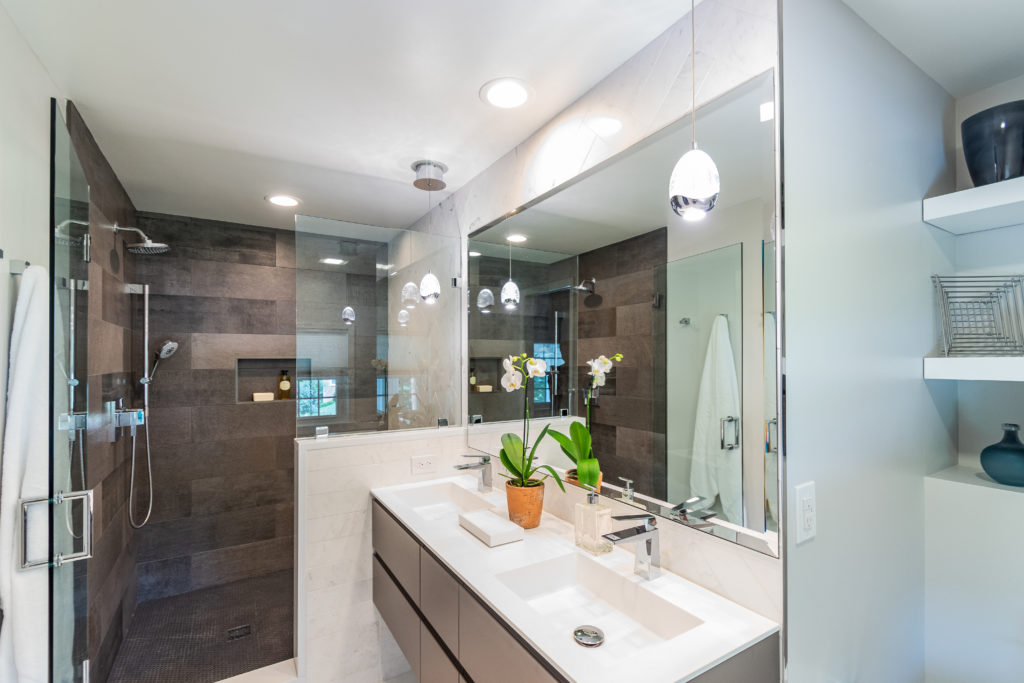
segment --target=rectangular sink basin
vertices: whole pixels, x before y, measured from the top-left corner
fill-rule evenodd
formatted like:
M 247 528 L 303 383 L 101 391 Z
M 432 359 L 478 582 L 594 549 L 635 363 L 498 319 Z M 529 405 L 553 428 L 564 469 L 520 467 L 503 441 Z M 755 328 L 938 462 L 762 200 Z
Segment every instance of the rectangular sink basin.
M 414 487 L 395 492 L 395 497 L 412 508 L 415 513 L 425 519 L 433 521 L 451 517 L 457 524 L 460 513 L 491 509 L 493 506 L 485 500 L 462 487 L 449 481 L 443 483 Z
M 581 554 L 573 553 L 500 574 L 496 577 L 538 613 L 558 632 L 571 639 L 574 628 L 583 625 L 596 626 L 604 632 L 605 641 L 599 648 L 601 654 L 613 657 L 633 657 L 641 650 L 664 643 L 702 624 L 702 620 L 663 599 L 638 583 Z

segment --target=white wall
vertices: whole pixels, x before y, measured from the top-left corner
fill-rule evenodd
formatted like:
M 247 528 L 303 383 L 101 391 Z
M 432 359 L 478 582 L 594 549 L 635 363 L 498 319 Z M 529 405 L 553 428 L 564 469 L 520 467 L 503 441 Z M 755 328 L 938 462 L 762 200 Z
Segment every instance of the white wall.
M 0 264 L 0 351 L 3 361 L 0 366 L 0 434 L 5 415 L 11 321 L 19 280 L 8 275 L 8 264 L 11 259 L 22 259 L 48 268 L 49 247 L 50 97 L 58 97 L 57 89 L 4 8 L 0 4 L 0 245 L 5 257 Z
M 953 237 L 921 222 L 921 198 L 954 189 L 952 151 L 943 141 L 953 109 L 953 99 L 838 0 L 788 0 L 783 6 L 785 322 L 787 375 L 786 474 L 790 502 L 796 483 L 816 481 L 818 538 L 799 546 L 795 544 L 796 513 L 790 503 L 786 538 L 788 679 L 800 683 L 835 681 L 917 681 L 924 676 L 924 523 L 923 476 L 955 462 L 955 388 L 949 383 L 926 384 L 921 378 L 921 359 L 934 344 L 931 275 L 953 267 Z

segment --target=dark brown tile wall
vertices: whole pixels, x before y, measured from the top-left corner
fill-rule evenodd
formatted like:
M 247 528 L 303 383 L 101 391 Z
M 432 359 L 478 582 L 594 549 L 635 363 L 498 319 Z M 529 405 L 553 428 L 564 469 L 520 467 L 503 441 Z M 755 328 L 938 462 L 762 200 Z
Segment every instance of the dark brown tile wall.
M 126 406 L 131 405 L 131 295 L 126 294 L 124 285 L 134 281 L 133 256 L 125 250 L 125 240 L 108 228 L 115 222 L 123 226 L 134 226 L 136 213 L 134 205 L 96 143 L 77 108 L 70 100 L 67 104 L 66 119 L 72 143 L 83 168 L 89 188 L 89 232 L 92 242 L 92 259 L 88 266 L 88 295 L 79 297 L 77 333 L 87 336 L 86 358 L 79 358 L 78 368 L 88 367 L 87 385 L 88 409 L 91 416 L 104 415 L 104 402 L 123 400 Z M 95 497 L 94 554 L 88 563 L 76 565 L 76 579 L 85 578 L 87 609 L 78 612 L 87 615 L 86 656 L 91 660 L 93 681 L 105 681 L 134 613 L 137 592 L 136 573 L 137 538 L 128 522 L 128 494 L 130 463 L 130 440 L 125 436 L 112 443 L 108 439 L 106 425 L 91 419 L 86 439 L 85 478 Z M 79 471 L 72 465 L 72 480 L 77 486 Z
M 286 359 L 295 357 L 295 304 L 294 233 L 195 218 L 139 212 L 138 225 L 150 238 L 171 245 L 169 254 L 137 257 L 135 277 L 151 287 L 151 349 L 168 338 L 181 344 L 176 354 L 160 363 L 150 390 L 150 419 L 155 495 L 152 522 L 138 532 L 138 594 L 141 602 L 293 568 L 293 440 L 296 428 L 294 402 L 252 403 L 250 387 L 235 387 L 238 358 Z M 135 376 L 141 376 L 143 313 L 140 300 L 133 309 Z
M 616 366 L 591 411 L 594 451 L 600 462 L 605 481 L 619 485 L 618 476 L 633 479 L 636 490 L 662 499 L 666 496 L 665 463 L 666 452 L 664 414 L 665 392 L 663 374 L 654 370 L 663 366 L 664 345 L 656 343 L 657 331 L 664 329 L 665 304 L 655 307 L 654 295 L 665 290 L 658 284 L 663 278 L 667 241 L 666 229 L 662 228 L 638 237 L 582 254 L 579 258 L 580 279 L 597 278 L 595 294 L 580 298 L 578 352 L 580 387 L 589 381 L 587 361 L 600 355 L 623 354 L 624 360 Z M 582 399 L 578 408 L 583 415 Z

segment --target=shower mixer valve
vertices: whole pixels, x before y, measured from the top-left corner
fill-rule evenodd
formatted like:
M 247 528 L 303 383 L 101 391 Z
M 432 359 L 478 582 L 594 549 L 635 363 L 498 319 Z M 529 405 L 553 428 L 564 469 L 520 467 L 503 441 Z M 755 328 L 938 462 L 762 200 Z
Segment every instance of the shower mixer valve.
M 113 442 L 117 440 L 117 429 L 124 428 L 128 428 L 131 435 L 135 436 L 137 427 L 145 424 L 145 411 L 142 409 L 128 409 L 118 408 L 114 401 L 108 401 L 106 404 L 108 419 L 109 431 L 109 441 Z

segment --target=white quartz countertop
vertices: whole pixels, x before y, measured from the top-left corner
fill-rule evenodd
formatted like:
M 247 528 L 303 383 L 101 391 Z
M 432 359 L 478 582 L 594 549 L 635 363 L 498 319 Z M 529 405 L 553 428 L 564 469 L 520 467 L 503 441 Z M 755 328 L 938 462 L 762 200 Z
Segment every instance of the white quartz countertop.
M 501 489 L 478 495 L 475 475 L 449 478 L 374 489 L 371 494 L 403 523 L 409 531 L 485 603 L 504 618 L 542 656 L 569 679 L 585 683 L 635 681 L 649 683 L 687 681 L 779 630 L 778 624 L 662 568 L 651 582 L 633 574 L 634 554 L 618 546 L 610 554 L 594 557 L 575 546 L 573 525 L 545 512 L 539 527 L 525 532 L 525 540 L 490 549 L 458 524 L 458 512 L 428 520 L 403 501 L 402 490 L 450 482 L 484 498 L 494 506 L 495 513 L 507 517 L 506 499 Z M 555 626 L 498 577 L 538 562 L 576 553 L 591 559 L 694 616 L 701 623 L 673 638 L 636 647 L 635 651 L 620 643 L 613 647 L 584 648 L 574 642 L 569 631 Z

